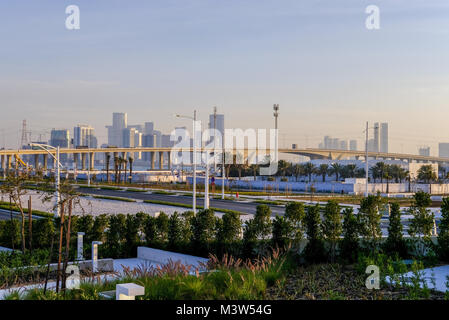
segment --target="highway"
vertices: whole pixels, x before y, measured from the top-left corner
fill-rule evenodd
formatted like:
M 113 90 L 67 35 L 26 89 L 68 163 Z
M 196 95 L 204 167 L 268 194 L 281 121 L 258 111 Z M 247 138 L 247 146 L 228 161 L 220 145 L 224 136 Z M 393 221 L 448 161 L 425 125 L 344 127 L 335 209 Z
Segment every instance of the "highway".
M 175 195 L 153 194 L 141 192 L 134 192 L 115 190 L 109 190 L 86 188 L 79 187 L 79 189 L 82 193 L 94 195 L 98 195 L 122 197 L 140 200 L 155 200 L 192 205 L 192 196 Z M 209 205 L 214 208 L 235 210 L 236 211 L 249 214 L 255 214 L 256 212 L 257 203 L 238 201 L 210 199 Z M 270 205 L 272 212 L 272 216 L 280 215 L 284 215 L 286 209 L 282 206 Z M 203 206 L 204 202 L 204 198 L 197 198 L 197 205 Z
M 0 209 L 0 220 L 10 220 L 11 217 L 10 212 L 9 210 Z M 13 218 L 16 219 L 21 219 L 21 214 L 13 211 Z M 39 219 L 43 217 L 33 215 L 32 218 L 33 219 Z M 25 216 L 28 217 L 28 215 Z

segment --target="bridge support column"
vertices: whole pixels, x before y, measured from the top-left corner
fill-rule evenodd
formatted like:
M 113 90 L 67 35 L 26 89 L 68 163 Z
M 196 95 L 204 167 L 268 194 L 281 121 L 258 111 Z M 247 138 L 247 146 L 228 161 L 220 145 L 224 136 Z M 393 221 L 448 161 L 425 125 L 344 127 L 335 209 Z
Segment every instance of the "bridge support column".
M 95 161 L 94 156 L 95 155 L 92 151 L 89 155 L 89 170 L 92 171 L 94 170 L 94 159 Z
M 150 158 L 151 166 L 151 170 L 154 170 L 155 168 L 155 152 L 150 152 Z
M 39 156 L 40 155 L 36 154 L 34 156 L 34 164 L 35 170 L 39 169 Z
M 168 170 L 171 170 L 171 152 L 169 152 L 171 151 L 167 152 L 167 158 L 168 166 Z
M 74 170 L 77 170 L 78 168 L 78 159 L 79 155 L 76 153 L 73 154 Z
M 83 171 L 86 170 L 86 153 L 82 153 L 81 156 L 81 168 Z
M 47 171 L 48 167 L 48 156 L 49 155 L 45 154 L 43 156 L 43 170 L 46 171 Z
M 4 172 L 6 165 L 6 159 L 5 155 L 1 155 L 1 167 Z
M 159 152 L 159 169 L 162 170 L 163 170 L 164 152 L 163 154 L 163 152 Z

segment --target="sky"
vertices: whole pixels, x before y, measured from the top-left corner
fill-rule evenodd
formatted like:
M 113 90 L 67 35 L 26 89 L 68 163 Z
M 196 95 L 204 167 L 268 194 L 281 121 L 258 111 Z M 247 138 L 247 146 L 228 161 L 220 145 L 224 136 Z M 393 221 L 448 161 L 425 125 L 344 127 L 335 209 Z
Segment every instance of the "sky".
M 176 126 L 188 125 L 185 120 L 173 117 L 177 113 L 189 115 L 196 109 L 200 119 L 206 122 L 215 105 L 225 116 L 225 126 L 231 128 L 270 128 L 274 126 L 272 106 L 279 103 L 280 146 L 289 146 L 295 142 L 301 147 L 317 147 L 325 134 L 344 139 L 358 139 L 362 149 L 365 122 L 389 122 L 390 151 L 416 153 L 419 146 L 430 145 L 432 155 L 437 155 L 438 142 L 449 142 L 449 131 L 446 124 L 449 114 L 449 2 L 445 0 L 325 0 L 69 0 L 3 1 L 0 6 L 0 146 L 17 148 L 22 122 L 25 118 L 33 140 L 43 137 L 49 138 L 51 128 L 73 128 L 77 123 L 94 126 L 100 143 L 106 142 L 107 134 L 105 127 L 112 122 L 112 112 L 128 112 L 128 123 L 135 124 L 153 120 L 156 128 L 168 133 Z M 77 5 L 80 9 L 80 30 L 68 30 L 65 26 L 67 5 Z M 367 5 L 378 5 L 380 12 L 380 30 L 368 30 L 365 25 Z

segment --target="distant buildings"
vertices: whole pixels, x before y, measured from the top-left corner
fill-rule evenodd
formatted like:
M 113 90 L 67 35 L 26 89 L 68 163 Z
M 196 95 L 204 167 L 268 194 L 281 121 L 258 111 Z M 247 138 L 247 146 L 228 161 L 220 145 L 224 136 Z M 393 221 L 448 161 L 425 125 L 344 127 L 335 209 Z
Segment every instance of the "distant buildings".
M 439 157 L 449 158 L 449 143 L 439 143 Z
M 379 152 L 388 153 L 389 148 L 388 137 L 388 123 L 380 123 L 380 125 L 377 121 L 374 125 L 374 137 L 368 141 L 368 151 L 373 152 Z
M 422 156 L 430 156 L 430 148 L 431 147 L 425 146 L 419 148 L 419 155 Z
M 75 148 L 79 147 L 96 148 L 97 148 L 97 140 L 94 134 L 94 128 L 88 125 L 80 125 L 80 124 L 74 128 L 74 138 L 73 143 Z
M 357 147 L 357 140 L 350 140 L 349 148 L 351 151 L 355 151 L 358 150 Z
M 325 136 L 322 143 L 319 144 L 319 148 L 321 149 L 325 149 L 344 150 L 348 150 L 348 141 L 346 140 L 341 140 L 338 138 L 333 138 L 330 136 Z
M 112 126 L 105 126 L 108 130 L 108 145 L 110 146 L 123 147 L 123 130 L 127 128 L 128 127 L 127 122 L 127 113 L 113 113 L 113 117 Z
M 65 129 L 58 130 L 54 129 L 51 130 L 51 135 L 49 144 L 54 147 L 67 148 L 69 148 L 71 143 L 70 138 L 70 131 Z
M 222 137 L 224 136 L 224 128 L 225 130 L 224 121 L 224 114 L 210 114 L 209 117 L 208 129 L 215 129 L 220 132 Z M 214 141 L 213 140 L 213 134 L 210 138 L 210 142 Z

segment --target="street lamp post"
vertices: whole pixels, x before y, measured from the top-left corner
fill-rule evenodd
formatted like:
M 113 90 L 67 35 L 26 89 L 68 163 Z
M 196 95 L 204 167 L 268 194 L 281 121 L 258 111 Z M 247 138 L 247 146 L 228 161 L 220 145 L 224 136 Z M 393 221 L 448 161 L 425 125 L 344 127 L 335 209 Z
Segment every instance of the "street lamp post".
M 193 122 L 193 198 L 192 208 L 195 215 L 196 213 L 196 160 L 197 156 L 196 143 L 196 110 L 194 110 L 194 117 L 184 116 L 177 114 L 176 117 L 181 118 L 191 119 Z
M 59 217 L 60 215 L 60 210 L 59 206 L 60 198 L 60 167 L 62 166 L 60 162 L 60 148 L 59 146 L 55 148 L 55 147 L 48 145 L 42 144 L 38 144 L 30 143 L 29 146 L 32 147 L 38 147 L 47 152 L 55 161 L 56 165 L 55 169 L 56 177 L 56 188 L 55 192 L 56 200 L 55 213 L 55 217 Z M 56 157 L 48 150 L 51 149 L 56 151 Z

